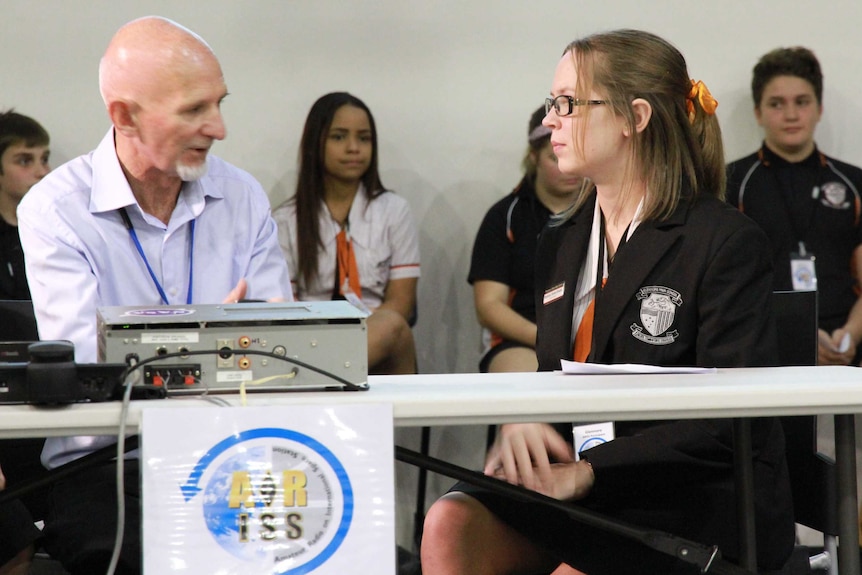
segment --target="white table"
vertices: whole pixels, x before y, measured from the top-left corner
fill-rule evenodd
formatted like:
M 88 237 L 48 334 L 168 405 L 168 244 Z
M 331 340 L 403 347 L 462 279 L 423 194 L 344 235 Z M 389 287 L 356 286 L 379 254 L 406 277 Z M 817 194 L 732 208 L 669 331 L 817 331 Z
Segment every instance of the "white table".
M 370 390 L 362 392 L 311 392 L 248 394 L 248 405 L 368 403 L 392 403 L 395 426 L 427 426 L 542 421 L 551 422 L 575 419 L 584 421 L 701 418 L 744 418 L 762 416 L 836 414 L 836 462 L 839 481 L 839 525 L 843 541 L 855 542 L 858 535 L 858 512 L 855 489 L 855 455 L 852 413 L 862 413 L 862 369 L 847 367 L 784 367 L 768 368 L 722 369 L 713 374 L 571 376 L 553 373 L 491 374 L 440 374 L 369 377 Z M 54 408 L 17 405 L 0 406 L 0 438 L 103 434 L 117 433 L 121 406 L 119 402 L 68 405 Z M 212 404 L 201 398 L 187 397 L 155 401 L 135 401 L 130 407 L 127 422 L 130 432 L 138 429 L 143 409 L 185 409 Z M 859 559 L 855 545 L 843 545 L 839 558 L 843 574 L 859 574 Z M 220 396 L 239 406 L 239 396 Z
M 541 421 L 564 421 L 575 417 L 583 421 L 698 418 L 862 413 L 862 370 L 848 367 L 784 367 L 768 368 L 722 369 L 714 374 L 568 376 L 557 373 L 488 374 L 428 374 L 408 376 L 370 376 L 368 392 L 312 392 L 248 394 L 248 405 L 368 403 L 392 403 L 396 427 Z M 120 406 L 118 401 L 50 407 L 19 405 L 0 406 L 0 438 L 39 437 L 90 434 L 111 434 L 117 431 Z M 195 396 L 132 402 L 126 422 L 132 430 L 137 429 L 143 409 L 177 409 L 212 404 Z M 233 404 L 240 404 L 237 395 L 220 395 Z

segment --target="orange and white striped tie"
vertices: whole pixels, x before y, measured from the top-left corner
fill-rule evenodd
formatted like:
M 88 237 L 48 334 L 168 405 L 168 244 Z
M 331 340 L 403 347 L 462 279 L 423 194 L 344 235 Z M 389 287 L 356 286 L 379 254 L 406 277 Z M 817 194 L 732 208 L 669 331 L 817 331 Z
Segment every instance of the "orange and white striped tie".
M 361 296 L 361 287 L 358 269 L 352 247 L 352 242 L 347 235 L 346 230 L 342 229 L 337 235 L 337 248 L 338 280 L 339 292 L 342 296 L 346 296 L 345 287 L 348 287 L 357 297 Z
M 573 355 L 574 361 L 581 362 L 585 362 L 589 355 L 591 350 L 595 310 L 595 295 L 593 299 L 588 305 L 580 322 L 576 333 L 573 350 Z M 603 288 L 608 278 L 603 278 L 602 283 Z

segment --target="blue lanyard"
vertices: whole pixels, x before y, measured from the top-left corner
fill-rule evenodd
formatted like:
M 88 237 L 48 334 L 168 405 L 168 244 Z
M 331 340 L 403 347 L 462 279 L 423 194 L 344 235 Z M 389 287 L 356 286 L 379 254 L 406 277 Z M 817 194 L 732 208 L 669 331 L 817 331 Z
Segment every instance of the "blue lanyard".
M 153 271 L 143 250 L 129 216 L 125 208 L 119 210 L 137 250 L 141 257 L 159 293 L 162 300 L 165 305 L 170 305 L 166 295 L 161 285 Z M 195 228 L 195 220 L 193 219 L 190 223 L 189 269 L 188 291 L 186 305 L 190 305 L 192 301 L 193 275 L 193 259 Z

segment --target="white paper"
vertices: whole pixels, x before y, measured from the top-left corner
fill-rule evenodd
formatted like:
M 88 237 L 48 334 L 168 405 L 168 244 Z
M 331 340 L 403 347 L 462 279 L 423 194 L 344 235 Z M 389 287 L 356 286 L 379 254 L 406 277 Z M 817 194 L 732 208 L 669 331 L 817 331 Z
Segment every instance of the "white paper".
M 665 367 L 641 364 L 602 364 L 577 362 L 565 360 L 561 360 L 562 370 L 565 374 L 597 375 L 606 374 L 671 374 L 675 373 L 680 374 L 708 374 L 717 372 L 717 368 L 683 367 Z

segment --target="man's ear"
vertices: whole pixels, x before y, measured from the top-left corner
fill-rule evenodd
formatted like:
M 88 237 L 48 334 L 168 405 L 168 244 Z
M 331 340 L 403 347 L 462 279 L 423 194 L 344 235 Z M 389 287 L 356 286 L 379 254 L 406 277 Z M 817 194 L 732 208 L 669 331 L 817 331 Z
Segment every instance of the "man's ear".
M 632 101 L 632 106 L 634 121 L 634 132 L 640 133 L 646 128 L 651 118 L 652 112 L 652 108 L 649 102 L 641 98 L 637 98 Z M 631 129 L 626 125 L 623 132 L 626 137 L 630 137 L 632 133 Z
M 137 107 L 134 103 L 121 100 L 116 100 L 109 103 L 108 108 L 109 116 L 116 130 L 128 137 L 132 137 L 138 134 L 138 127 L 136 119 L 136 115 Z

